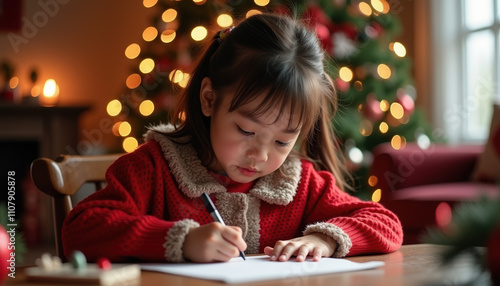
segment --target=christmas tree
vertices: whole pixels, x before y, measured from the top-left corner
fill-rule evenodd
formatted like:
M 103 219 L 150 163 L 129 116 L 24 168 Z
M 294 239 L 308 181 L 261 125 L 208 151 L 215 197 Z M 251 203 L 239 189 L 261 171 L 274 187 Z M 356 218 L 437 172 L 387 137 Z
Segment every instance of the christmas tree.
M 391 142 L 394 149 L 403 149 L 408 141 L 417 141 L 424 147 L 430 143 L 422 114 L 415 110 L 415 102 L 416 92 L 412 85 L 410 70 L 410 61 L 406 56 L 406 50 L 403 44 L 393 40 L 401 31 L 401 25 L 398 18 L 392 12 L 387 0 L 358 1 L 344 0 L 321 0 L 305 6 L 303 16 L 315 30 L 324 48 L 329 55 L 329 66 L 339 94 L 339 111 L 333 121 L 334 128 L 341 139 L 348 166 L 355 174 L 357 195 L 365 199 L 380 200 L 380 191 L 373 192 L 370 186 L 375 185 L 376 178 L 368 178 L 368 173 L 371 162 L 371 152 L 374 147 L 383 142 Z
M 355 173 L 357 194 L 363 198 L 377 200 L 378 192 L 371 190 L 368 177 L 371 149 L 383 142 L 391 142 L 395 149 L 404 148 L 407 141 L 429 141 L 423 129 L 423 118 L 414 108 L 415 93 L 410 74 L 410 64 L 403 44 L 392 40 L 402 29 L 387 0 L 356 1 L 346 0 L 287 0 L 277 1 L 263 0 L 246 1 L 230 0 L 192 0 L 170 1 L 144 0 L 145 9 L 158 9 L 150 27 L 145 28 L 143 35 L 144 43 L 131 43 L 124 52 L 128 58 L 138 63 L 126 81 L 126 89 L 121 96 L 108 104 L 108 113 L 117 119 L 113 129 L 116 136 L 121 138 L 124 151 L 132 151 L 139 143 L 146 126 L 168 121 L 168 116 L 174 108 L 175 96 L 186 86 L 194 59 L 198 53 L 198 43 L 218 30 L 232 26 L 233 20 L 264 12 L 275 12 L 292 14 L 303 18 L 317 34 L 328 56 L 327 63 L 329 73 L 336 84 L 339 95 L 339 111 L 332 123 L 341 140 L 349 168 Z

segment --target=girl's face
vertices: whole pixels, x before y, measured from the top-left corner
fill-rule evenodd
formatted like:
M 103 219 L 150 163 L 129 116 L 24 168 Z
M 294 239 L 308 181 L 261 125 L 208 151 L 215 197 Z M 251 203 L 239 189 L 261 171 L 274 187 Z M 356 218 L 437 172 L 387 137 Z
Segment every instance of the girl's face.
M 242 183 L 250 182 L 260 177 L 270 174 L 280 167 L 291 151 L 300 133 L 300 128 L 296 130 L 288 130 L 290 114 L 281 114 L 277 121 L 279 107 L 270 110 L 258 118 L 251 116 L 249 111 L 260 105 L 264 95 L 260 96 L 255 100 L 237 108 L 234 112 L 229 112 L 229 108 L 232 98 L 230 94 L 224 95 L 219 107 L 215 109 L 213 104 L 216 96 L 223 96 L 213 92 L 208 78 L 208 85 L 203 83 L 200 95 L 204 116 L 211 116 L 210 136 L 215 158 L 208 168 L 215 172 L 225 172 L 232 180 Z M 292 126 L 296 126 L 297 122 L 293 122 Z

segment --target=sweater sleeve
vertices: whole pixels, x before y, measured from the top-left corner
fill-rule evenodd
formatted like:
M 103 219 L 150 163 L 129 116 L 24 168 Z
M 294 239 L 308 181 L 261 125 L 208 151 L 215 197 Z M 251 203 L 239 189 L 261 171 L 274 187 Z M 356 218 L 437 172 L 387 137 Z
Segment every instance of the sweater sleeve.
M 106 173 L 107 187 L 91 195 L 75 206 L 66 219 L 63 226 L 62 236 L 64 253 L 67 257 L 75 250 L 81 250 L 89 260 L 94 260 L 100 257 L 106 257 L 113 261 L 122 261 L 130 258 L 148 261 L 182 261 L 182 246 L 185 236 L 190 228 L 200 226 L 192 220 L 185 220 L 176 222 L 163 219 L 166 213 L 165 206 L 165 189 L 163 177 L 170 174 L 165 161 L 156 142 L 146 143 L 135 151 L 121 157 L 109 167 Z
M 395 214 L 385 208 L 381 204 L 369 201 L 363 201 L 342 191 L 336 186 L 334 177 L 331 173 L 322 171 L 316 172 L 311 164 L 306 162 L 302 164 L 304 170 L 301 183 L 309 190 L 309 200 L 306 210 L 306 228 L 303 235 L 315 232 L 326 234 L 336 240 L 339 245 L 333 256 L 339 257 L 373 253 L 388 253 L 396 250 L 402 245 L 403 235 L 401 223 Z

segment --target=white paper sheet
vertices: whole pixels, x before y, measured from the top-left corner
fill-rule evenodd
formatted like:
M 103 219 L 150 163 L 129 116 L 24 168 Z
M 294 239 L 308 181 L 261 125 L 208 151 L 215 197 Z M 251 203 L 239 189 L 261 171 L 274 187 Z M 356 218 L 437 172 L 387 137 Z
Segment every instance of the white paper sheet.
M 323 274 L 327 274 L 370 269 L 379 267 L 384 265 L 384 262 L 379 261 L 375 261 L 360 263 L 353 262 L 345 259 L 323 258 L 318 262 L 307 260 L 303 262 L 297 262 L 293 260 L 285 262 L 270 261 L 268 256 L 264 255 L 260 256 L 248 256 L 246 261 L 239 257 L 224 263 L 215 263 L 201 264 L 193 263 L 171 264 L 141 264 L 141 270 L 161 272 L 203 279 L 221 281 L 227 283 L 240 283 L 300 277 Z

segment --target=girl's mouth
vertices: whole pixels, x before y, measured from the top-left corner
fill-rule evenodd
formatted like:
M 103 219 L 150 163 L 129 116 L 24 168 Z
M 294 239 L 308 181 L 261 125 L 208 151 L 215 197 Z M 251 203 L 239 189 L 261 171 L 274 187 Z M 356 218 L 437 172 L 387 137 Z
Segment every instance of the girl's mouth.
M 258 171 L 254 168 L 248 168 L 238 167 L 239 170 L 243 175 L 248 176 L 252 176 Z

